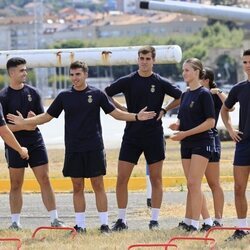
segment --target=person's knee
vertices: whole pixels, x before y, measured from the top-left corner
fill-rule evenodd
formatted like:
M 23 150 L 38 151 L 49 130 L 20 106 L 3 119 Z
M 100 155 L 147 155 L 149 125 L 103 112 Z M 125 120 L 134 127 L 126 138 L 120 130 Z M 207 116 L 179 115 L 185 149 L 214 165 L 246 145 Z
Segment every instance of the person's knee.
M 196 180 L 192 179 L 188 179 L 187 183 L 187 187 L 190 192 L 196 192 L 199 188 L 200 190 L 200 185 Z
M 21 180 L 11 180 L 11 191 L 20 191 L 22 189 L 23 181 Z
M 104 185 L 103 180 L 99 180 L 99 179 L 97 180 L 92 180 L 92 186 L 95 193 L 105 192 L 104 187 Z
M 46 174 L 42 175 L 41 177 L 39 177 L 38 181 L 42 187 L 50 187 L 51 186 L 50 183 L 49 176 Z
M 220 184 L 216 182 L 208 182 L 208 184 L 210 188 L 212 191 L 216 191 L 216 190 L 220 189 Z
M 154 187 L 157 188 L 162 187 L 162 177 L 160 176 L 154 177 L 156 176 L 151 176 L 150 179 L 151 185 L 153 189 Z
M 238 196 L 244 196 L 245 194 L 245 190 L 244 186 L 239 183 L 237 184 L 235 183 L 234 187 L 235 195 Z

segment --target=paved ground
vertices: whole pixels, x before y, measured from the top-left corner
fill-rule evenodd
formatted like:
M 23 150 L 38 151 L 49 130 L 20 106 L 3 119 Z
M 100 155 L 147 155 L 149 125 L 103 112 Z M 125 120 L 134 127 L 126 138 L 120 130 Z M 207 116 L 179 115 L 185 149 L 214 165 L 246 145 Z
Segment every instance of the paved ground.
M 49 220 L 48 215 L 42 203 L 40 194 L 24 194 L 23 198 L 24 202 L 21 221 L 23 228 L 35 229 L 36 227 L 49 225 Z M 131 192 L 129 195 L 129 204 L 127 216 L 128 225 L 130 230 L 139 229 L 146 229 L 149 218 L 149 211 L 146 207 L 146 197 L 144 192 Z M 67 225 L 72 226 L 74 225 L 74 214 L 72 202 L 72 193 L 62 194 L 56 194 L 58 210 L 61 219 L 67 223 Z M 96 211 L 94 194 L 88 193 L 86 195 L 87 207 L 86 211 L 87 219 L 87 227 L 90 228 L 99 227 L 99 219 Z M 8 194 L 0 194 L 1 205 L 0 208 L 0 228 L 7 228 L 10 224 L 9 206 L 8 199 Z M 175 191 L 173 192 L 164 192 L 163 205 L 170 204 L 180 204 L 184 205 L 186 194 L 185 192 L 179 192 Z M 116 220 L 117 212 L 115 193 L 108 193 L 109 207 L 110 223 Z M 161 228 L 166 228 L 166 229 L 175 227 L 181 218 L 160 216 L 160 222 Z M 233 204 L 233 195 L 232 191 L 225 191 L 225 198 L 226 202 Z M 224 218 L 224 225 L 233 226 L 234 218 Z M 210 192 L 206 196 L 211 199 Z M 250 191 L 248 191 L 248 198 L 250 194 Z

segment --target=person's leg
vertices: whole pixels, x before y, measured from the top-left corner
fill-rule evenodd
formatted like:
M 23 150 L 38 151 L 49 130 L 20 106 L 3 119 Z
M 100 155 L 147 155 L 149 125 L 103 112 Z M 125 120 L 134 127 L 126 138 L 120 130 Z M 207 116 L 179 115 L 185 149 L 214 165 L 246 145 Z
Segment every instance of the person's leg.
M 152 194 L 152 187 L 150 179 L 149 169 L 149 165 L 147 163 L 146 166 L 146 189 L 147 201 L 147 205 L 150 209 L 152 206 L 151 198 Z
M 186 205 L 185 216 L 182 222 L 180 222 L 178 227 L 182 228 L 182 229 L 186 230 L 189 228 L 186 226 L 190 226 L 191 225 L 192 215 L 190 199 L 190 193 L 188 189 L 187 194 L 186 201 Z M 182 159 L 182 165 L 185 177 L 186 177 L 186 181 L 187 180 L 190 167 L 191 161 L 191 159 Z
M 224 195 L 223 190 L 220 184 L 220 169 L 219 162 L 209 162 L 205 174 L 208 184 L 212 192 L 213 197 L 214 211 L 215 217 L 215 221 L 217 221 L 220 225 L 222 222 L 223 211 L 224 203 Z
M 15 224 L 17 225 L 17 230 L 19 226 L 20 228 L 20 215 L 22 207 L 23 202 L 22 195 L 22 188 L 24 177 L 25 168 L 15 168 L 9 167 L 10 185 L 10 189 L 9 198 L 11 214 L 11 219 L 13 227 L 14 230 Z
M 250 166 L 234 166 L 234 182 L 235 182 L 234 186 L 235 200 L 235 204 L 237 215 L 238 220 L 241 220 L 238 222 L 243 222 L 237 224 L 241 224 L 241 226 L 247 226 L 247 219 L 246 221 L 247 216 L 248 204 L 247 205 L 246 191 L 250 170 Z M 242 221 L 245 220 L 245 222 Z
M 99 176 L 97 177 L 92 177 L 91 180 L 92 187 L 94 191 L 95 195 L 96 202 L 96 206 L 99 213 L 99 216 L 101 225 L 100 229 L 101 233 L 109 233 L 110 231 L 108 224 L 108 204 L 107 197 L 105 191 L 104 185 L 103 176 Z
M 200 155 L 193 154 L 191 160 L 190 168 L 189 170 L 187 184 L 190 193 L 191 205 L 192 217 L 192 221 L 191 225 L 198 229 L 199 225 L 199 220 L 202 208 L 203 194 L 201 190 L 201 183 L 207 166 L 208 160 L 208 159 Z
M 82 178 L 71 178 L 72 183 L 73 187 L 73 203 L 74 207 L 75 215 L 76 226 L 75 227 L 78 232 L 82 232 L 86 228 L 85 219 L 85 212 L 86 206 L 85 202 L 84 189 L 84 179 Z
M 32 169 L 34 174 L 39 184 L 41 191 L 42 199 L 45 206 L 50 215 L 51 225 L 56 227 L 60 227 L 65 226 L 63 222 L 58 220 L 58 213 L 56 207 L 55 197 L 54 192 L 49 179 L 49 171 L 48 164 L 45 164 L 40 166 L 34 167 Z

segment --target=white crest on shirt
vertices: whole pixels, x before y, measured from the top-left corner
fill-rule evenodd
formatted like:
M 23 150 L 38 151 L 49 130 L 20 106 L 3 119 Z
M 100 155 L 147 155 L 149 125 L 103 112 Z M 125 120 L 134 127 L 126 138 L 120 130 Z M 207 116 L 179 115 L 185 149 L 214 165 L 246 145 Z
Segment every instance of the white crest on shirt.
M 88 95 L 88 103 L 92 103 L 93 101 L 92 95 Z
M 155 85 L 151 85 L 151 88 L 150 90 L 153 94 L 155 91 Z
M 28 101 L 31 102 L 32 100 L 32 98 L 30 94 L 28 94 L 27 97 L 28 97 Z

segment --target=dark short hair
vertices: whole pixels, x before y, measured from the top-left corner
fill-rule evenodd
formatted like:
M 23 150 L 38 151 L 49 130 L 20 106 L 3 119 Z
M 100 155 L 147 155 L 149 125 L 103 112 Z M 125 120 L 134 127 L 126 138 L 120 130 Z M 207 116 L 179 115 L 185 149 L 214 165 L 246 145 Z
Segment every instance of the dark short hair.
M 212 88 L 216 88 L 217 86 L 215 82 L 214 81 L 214 73 L 212 69 L 208 67 L 205 67 L 204 70 L 204 74 L 203 79 L 206 79 L 204 80 L 208 79 L 209 81 L 209 86 L 210 90 Z
M 156 51 L 154 47 L 152 46 L 145 46 L 141 47 L 138 51 L 138 56 L 141 54 L 145 54 L 143 55 L 150 53 L 152 54 L 152 58 L 155 59 L 156 55 Z
M 71 69 L 69 70 L 74 69 L 80 68 L 84 71 L 83 72 L 87 73 L 88 71 L 88 67 L 86 63 L 82 61 L 76 61 L 71 63 L 69 68 Z
M 8 72 L 10 68 L 16 67 L 20 65 L 26 64 L 27 63 L 25 59 L 20 57 L 15 57 L 11 58 L 8 60 L 6 66 Z
M 243 55 L 244 56 L 249 56 L 250 54 L 250 49 L 246 49 L 248 50 L 244 50 Z

